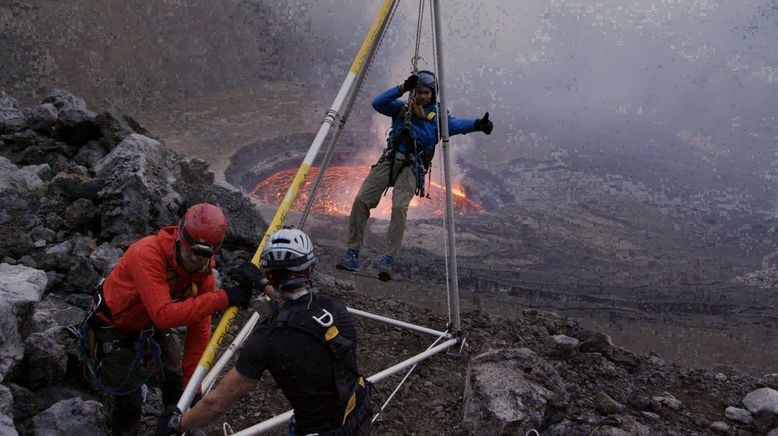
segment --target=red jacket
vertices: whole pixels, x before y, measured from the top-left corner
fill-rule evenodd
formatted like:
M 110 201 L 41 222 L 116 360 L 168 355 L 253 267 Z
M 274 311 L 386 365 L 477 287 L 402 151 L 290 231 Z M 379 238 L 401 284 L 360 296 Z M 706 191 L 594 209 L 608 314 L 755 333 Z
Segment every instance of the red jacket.
M 210 339 L 211 329 L 211 314 L 228 307 L 227 293 L 215 288 L 214 274 L 210 268 L 204 272 L 189 273 L 176 263 L 174 247 L 178 226 L 170 226 L 161 229 L 157 235 L 147 236 L 137 241 L 129 247 L 102 285 L 105 302 L 111 313 L 111 318 L 101 317 L 106 322 L 118 329 L 127 332 L 139 331 L 152 325 L 157 329 L 167 329 L 180 326 L 187 326 L 182 367 L 185 385 L 196 368 L 198 362 Z M 210 258 L 210 267 L 215 266 L 215 260 Z

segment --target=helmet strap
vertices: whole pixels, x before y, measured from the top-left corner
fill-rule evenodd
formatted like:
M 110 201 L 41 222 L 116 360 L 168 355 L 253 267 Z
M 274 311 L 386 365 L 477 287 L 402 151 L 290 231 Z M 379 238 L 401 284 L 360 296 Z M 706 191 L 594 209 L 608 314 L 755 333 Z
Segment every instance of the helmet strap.
M 288 280 L 284 281 L 279 284 L 278 289 L 280 293 L 285 294 L 285 298 L 289 299 L 294 300 L 308 293 L 312 282 L 308 275 L 304 275 L 300 276 L 297 276 Z M 297 288 L 306 283 L 310 284 L 309 285 L 308 289 L 299 293 L 290 292 Z
M 176 238 L 175 243 L 175 250 L 174 248 L 175 254 L 175 258 L 176 262 L 179 266 L 183 266 L 183 259 L 181 254 L 181 250 L 180 243 L 181 245 L 180 239 Z

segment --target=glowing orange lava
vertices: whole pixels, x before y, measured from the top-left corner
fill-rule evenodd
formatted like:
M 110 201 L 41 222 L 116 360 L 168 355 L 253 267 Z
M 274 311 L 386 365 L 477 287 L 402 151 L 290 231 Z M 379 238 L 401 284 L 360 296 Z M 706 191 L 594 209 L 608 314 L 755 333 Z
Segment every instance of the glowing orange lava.
M 353 200 L 370 169 L 369 165 L 362 166 L 332 166 L 327 169 L 318 190 L 312 209 L 313 213 L 349 216 Z M 298 169 L 288 169 L 277 173 L 257 184 L 250 194 L 263 203 L 277 205 L 281 203 Z M 408 218 L 417 219 L 443 216 L 445 209 L 445 190 L 441 184 L 434 181 L 428 187 L 429 198 L 413 197 L 408 212 Z M 483 207 L 468 198 L 461 186 L 455 186 L 452 190 L 454 202 L 454 213 L 458 215 L 484 212 Z M 310 170 L 293 206 L 292 210 L 303 211 L 309 194 L 319 169 L 314 167 Z M 371 210 L 371 216 L 388 220 L 391 214 L 391 189 L 382 198 L 377 208 Z

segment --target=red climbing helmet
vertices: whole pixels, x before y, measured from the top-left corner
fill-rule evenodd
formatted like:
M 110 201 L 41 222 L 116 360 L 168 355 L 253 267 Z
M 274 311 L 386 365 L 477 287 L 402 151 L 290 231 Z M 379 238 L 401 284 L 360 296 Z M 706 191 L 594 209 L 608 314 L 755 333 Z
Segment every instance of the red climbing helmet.
M 183 241 L 189 246 L 195 255 L 203 257 L 210 257 L 218 252 L 222 244 L 227 228 L 227 220 L 220 208 L 212 204 L 206 203 L 199 203 L 190 207 L 186 212 L 179 223 L 178 232 L 178 240 Z

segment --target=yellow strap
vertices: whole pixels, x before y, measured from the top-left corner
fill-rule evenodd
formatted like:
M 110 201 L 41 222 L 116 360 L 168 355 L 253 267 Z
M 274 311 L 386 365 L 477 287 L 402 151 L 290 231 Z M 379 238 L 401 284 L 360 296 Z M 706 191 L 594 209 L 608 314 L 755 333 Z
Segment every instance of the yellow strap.
M 335 325 L 331 325 L 325 333 L 325 341 L 329 341 L 335 338 L 339 333 L 339 331 Z
M 430 111 L 430 112 L 425 114 L 424 109 L 420 106 L 416 104 L 412 105 L 414 115 L 418 117 L 419 118 L 424 119 L 428 121 L 432 121 L 436 116 L 436 114 L 434 111 Z
M 353 392 L 350 397 L 344 414 L 343 420 L 341 425 L 345 425 L 347 419 L 351 412 L 355 409 L 356 403 L 356 392 Z M 358 380 L 358 384 L 363 388 L 365 387 L 365 380 L 361 375 Z
M 347 419 L 351 412 L 355 409 L 356 403 L 356 393 L 352 393 L 348 401 L 347 406 L 345 410 L 341 426 L 345 425 Z

